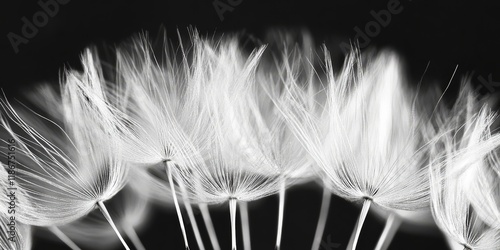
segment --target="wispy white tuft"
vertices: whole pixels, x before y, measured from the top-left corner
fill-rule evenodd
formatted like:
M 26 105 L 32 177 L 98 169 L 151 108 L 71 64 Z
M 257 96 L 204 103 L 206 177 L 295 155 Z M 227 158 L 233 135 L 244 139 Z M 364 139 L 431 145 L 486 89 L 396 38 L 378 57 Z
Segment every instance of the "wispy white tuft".
M 2 125 L 18 143 L 18 173 L 17 177 L 19 186 L 24 189 L 31 206 L 22 207 L 19 212 L 18 217 L 21 222 L 39 226 L 59 225 L 73 221 L 87 214 L 94 209 L 97 201 L 109 199 L 122 188 L 126 180 L 127 168 L 110 154 L 106 148 L 105 137 L 97 135 L 90 140 L 79 141 L 87 143 L 86 147 L 77 147 L 59 125 L 43 126 L 43 122 L 47 122 L 46 118 L 32 114 L 32 118 L 27 118 L 38 122 L 35 128 L 27 123 L 13 107 L 6 101 L 1 102 L 5 116 L 2 120 Z M 11 128 L 11 123 L 23 130 L 24 135 L 18 134 Z M 81 122 L 85 122 L 85 118 L 80 118 Z M 10 125 L 6 121 L 10 119 Z
M 484 222 L 490 226 L 500 230 L 500 160 L 498 156 L 499 151 L 496 149 L 486 156 L 481 162 L 467 170 L 463 175 L 467 175 L 467 180 L 464 184 L 466 187 L 466 192 L 467 196 L 478 215 Z
M 93 122 L 86 107 L 90 104 L 83 97 L 75 99 L 66 99 L 68 111 L 59 115 L 60 124 L 39 114 L 21 107 L 15 109 L 7 100 L 2 99 L 1 104 L 3 116 L 1 122 L 3 127 L 17 143 L 17 178 L 19 187 L 25 191 L 25 206 L 20 206 L 17 212 L 17 219 L 23 223 L 39 226 L 50 226 L 67 224 L 86 215 L 96 208 L 103 201 L 110 199 L 126 184 L 128 169 L 116 156 L 114 142 Z
M 145 248 L 138 236 L 137 231 L 144 227 L 147 220 L 149 209 L 149 204 L 147 200 L 147 196 L 142 195 L 147 192 L 147 187 L 142 186 L 144 193 L 139 193 L 127 185 L 124 189 L 109 201 L 107 206 L 109 211 L 121 233 L 130 239 L 136 249 L 145 249 Z M 97 210 L 83 218 L 60 228 L 67 236 L 73 239 L 79 244 L 101 249 L 108 249 L 119 242 L 115 235 L 115 233 L 108 223 Z
M 358 53 L 354 52 L 347 58 L 341 72 L 334 74 L 330 58 L 326 55 L 326 69 L 327 79 L 325 107 L 319 117 L 298 101 L 295 94 L 290 95 L 290 102 L 282 104 L 285 117 L 306 149 L 327 176 L 326 180 L 334 193 L 350 201 L 365 200 L 364 212 L 368 212 L 370 202 L 389 209 L 415 210 L 428 206 L 428 186 L 426 165 L 429 143 L 424 137 L 427 122 L 413 106 L 416 94 L 406 86 L 400 67 L 400 62 L 394 53 L 385 51 L 372 58 L 361 59 Z M 358 233 L 363 221 L 361 220 L 357 227 Z M 357 247 L 355 239 L 353 248 Z M 361 218 L 366 217 L 362 213 Z
M 489 127 L 493 120 L 494 116 L 487 107 L 482 107 L 477 113 L 473 111 L 480 109 L 478 103 L 474 100 L 475 96 L 471 89 L 466 87 L 462 91 L 454 108 L 444 117 L 441 129 L 447 131 L 434 148 L 431 155 L 430 180 L 431 186 L 431 206 L 434 217 L 438 225 L 447 235 L 467 249 L 497 249 L 500 245 L 500 231 L 489 227 L 478 215 L 467 195 L 469 187 L 475 176 L 469 173 L 481 165 L 491 151 L 500 145 L 500 135 L 490 135 Z

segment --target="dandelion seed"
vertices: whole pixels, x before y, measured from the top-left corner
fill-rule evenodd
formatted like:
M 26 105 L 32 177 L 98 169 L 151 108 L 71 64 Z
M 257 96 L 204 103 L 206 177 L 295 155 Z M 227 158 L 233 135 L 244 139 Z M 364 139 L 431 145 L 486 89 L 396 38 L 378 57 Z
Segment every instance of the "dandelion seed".
M 187 63 L 187 55 L 183 53 L 183 59 L 178 64 L 167 52 L 166 68 L 159 64 L 150 52 L 149 46 L 146 41 L 137 40 L 126 50 L 119 50 L 117 54 L 117 70 L 120 81 L 115 88 L 98 86 L 106 83 L 97 76 L 92 82 L 76 82 L 76 91 L 82 92 L 95 106 L 94 110 L 102 121 L 103 127 L 110 127 L 109 133 L 114 134 L 121 143 L 125 160 L 135 164 L 151 166 L 163 163 L 171 185 L 170 190 L 174 193 L 177 184 L 193 226 L 199 247 L 203 247 L 188 200 L 203 202 L 203 200 L 191 196 L 199 196 L 196 191 L 199 187 L 197 172 L 192 169 L 205 164 L 201 154 L 210 146 L 212 136 L 207 134 L 207 121 L 213 118 L 202 114 L 207 111 L 205 96 L 208 81 L 216 79 L 236 82 L 235 86 L 246 88 L 244 83 L 255 67 L 256 60 L 247 60 L 254 65 L 237 65 L 235 71 L 230 71 L 234 66 L 234 62 L 241 61 L 240 51 L 234 40 L 223 45 L 213 46 L 207 41 L 203 41 L 193 34 L 192 63 Z M 99 66 L 91 53 L 87 53 L 84 62 L 91 73 Z M 179 205 L 176 205 L 182 230 L 183 226 Z M 133 153 L 140 149 L 146 152 L 138 157 Z M 186 181 L 184 175 L 192 176 L 194 172 L 193 180 Z M 174 203 L 178 204 L 177 199 L 173 193 Z M 130 97 L 123 97 L 123 93 L 129 93 Z M 229 75 L 231 79 L 221 79 Z M 186 247 L 188 243 L 184 236 Z M 97 72 L 90 75 L 99 75 Z M 224 45 L 228 48 L 221 49 Z
M 192 88 L 204 90 L 199 98 L 203 100 L 202 111 L 197 119 L 204 124 L 194 135 L 205 143 L 198 147 L 203 160 L 194 165 L 187 171 L 179 173 L 191 194 L 191 198 L 198 202 L 209 203 L 220 203 L 229 201 L 232 237 L 232 248 L 236 248 L 235 218 L 237 201 L 246 202 L 258 199 L 276 193 L 278 186 L 278 179 L 269 162 L 258 150 L 256 138 L 251 136 L 252 127 L 253 123 L 249 121 L 252 117 L 241 111 L 250 109 L 248 99 L 252 89 L 256 66 L 262 53 L 262 49 L 255 52 L 247 59 L 240 54 L 235 39 L 222 41 L 216 49 L 208 47 L 196 58 L 204 63 L 196 64 L 195 71 L 205 72 L 204 77 L 191 81 Z
M 118 160 L 114 156 L 111 150 L 107 145 L 112 145 L 114 141 L 106 141 L 106 136 L 89 126 L 92 122 L 87 116 L 75 118 L 67 117 L 65 126 L 69 132 L 64 131 L 62 126 L 38 114 L 20 109 L 16 110 L 6 100 L 2 100 L 1 105 L 5 116 L 1 120 L 3 128 L 18 142 L 18 184 L 26 193 L 25 199 L 29 205 L 20 207 L 17 218 L 23 223 L 31 225 L 50 227 L 69 223 L 88 214 L 98 206 L 103 208 L 102 201 L 107 200 L 114 196 L 125 184 L 128 169 Z M 19 134 L 13 130 L 7 119 L 17 127 L 24 135 Z M 129 248 L 116 230 L 117 235 L 122 241 L 124 248 Z M 87 110 L 83 108 L 74 114 L 83 114 Z M 74 140 L 79 140 L 75 145 Z M 109 224 L 113 226 L 112 220 Z
M 483 162 L 489 153 L 500 144 L 499 135 L 489 135 L 489 128 L 494 118 L 486 106 L 475 113 L 479 106 L 474 100 L 474 93 L 468 88 L 464 88 L 457 102 L 451 112 L 452 119 L 442 119 L 442 129 L 448 131 L 434 147 L 431 156 L 430 178 L 431 188 L 431 206 L 434 217 L 440 229 L 456 242 L 462 245 L 464 249 L 496 249 L 500 244 L 500 231 L 489 227 L 480 219 L 467 196 L 466 189 L 470 181 L 467 170 L 473 169 Z
M 299 82 L 307 86 L 311 86 L 314 77 L 307 53 L 296 47 L 290 53 L 284 48 L 281 63 L 277 58 L 274 66 L 263 65 L 261 69 L 257 71 L 257 81 L 261 83 L 254 87 L 246 106 L 242 105 L 243 109 L 236 111 L 241 116 L 246 116 L 250 118 L 238 118 L 251 124 L 250 129 L 245 136 L 253 139 L 255 143 L 253 151 L 268 160 L 274 168 L 270 169 L 280 176 L 278 225 L 275 249 L 280 249 L 283 226 L 283 221 L 285 202 L 285 193 L 287 187 L 296 183 L 316 177 L 311 169 L 312 161 L 291 130 L 287 125 L 276 103 L 287 97 L 290 86 Z M 308 97 L 314 99 L 313 94 L 309 93 Z
M 118 228 L 130 239 L 136 249 L 144 250 L 145 248 L 137 234 L 136 229 L 141 228 L 146 220 L 146 216 L 149 210 L 148 202 L 143 194 L 148 192 L 147 186 L 141 186 L 142 193 L 137 193 L 135 188 L 130 187 L 134 184 L 130 183 L 123 190 L 110 200 L 108 206 L 110 214 L 114 216 Z M 97 212 L 92 212 L 91 214 L 79 220 L 61 227 L 61 230 L 65 232 L 68 236 L 81 244 L 90 244 L 95 248 L 107 249 L 116 243 L 116 237 L 111 237 L 116 233 L 109 226 L 105 220 Z M 134 170 L 130 172 L 136 174 Z
M 479 217 L 487 224 L 492 227 L 500 230 L 500 171 L 499 164 L 498 151 L 497 149 L 486 156 L 482 163 L 476 165 L 467 170 L 465 174 L 468 178 L 464 185 L 467 185 L 466 194 Z
M 424 141 L 423 132 L 425 123 L 421 122 L 418 115 L 413 114 L 412 105 L 409 101 L 413 99 L 411 91 L 405 87 L 399 67 L 399 62 L 393 53 L 381 53 L 374 59 L 361 60 L 355 52 L 347 58 L 341 73 L 334 76 L 330 59 L 326 55 L 326 69 L 328 81 L 326 92 L 326 105 L 319 122 L 315 121 L 316 114 L 312 114 L 291 94 L 290 99 L 291 105 L 283 105 L 284 114 L 288 122 L 309 153 L 325 173 L 334 193 L 350 201 L 364 200 L 364 204 L 357 227 L 352 248 L 356 247 L 358 237 L 365 217 L 372 203 L 390 209 L 415 210 L 426 206 L 428 199 L 428 187 L 425 165 L 426 153 L 430 144 Z
M 271 130 L 275 132 L 277 136 L 271 137 L 272 143 L 265 152 L 272 152 L 267 157 L 276 164 L 278 173 L 281 174 L 284 183 L 288 185 L 323 176 L 313 163 L 303 148 L 299 146 L 299 142 L 293 133 L 286 123 L 286 119 L 281 112 L 281 105 L 290 105 L 288 98 L 293 95 L 294 100 L 302 105 L 312 114 L 320 113 L 320 109 L 324 103 L 320 101 L 323 90 L 318 88 L 316 82 L 317 77 L 313 68 L 313 59 L 308 50 L 313 41 L 305 34 L 303 48 L 294 47 L 289 54 L 285 44 L 281 63 L 277 61 L 275 67 L 264 67 L 269 69 L 260 74 L 263 87 L 266 94 L 272 102 L 268 107 L 263 104 L 262 113 L 271 117 L 266 119 L 271 120 Z M 329 204 L 329 197 L 326 193 L 330 194 L 330 191 L 325 191 L 322 202 L 322 208 L 320 217 L 315 235 L 315 240 L 313 244 L 313 248 L 319 248 L 324 227 Z M 285 185 L 281 185 L 280 194 L 280 206 L 284 201 L 284 193 Z M 278 234 L 277 241 L 277 247 L 279 247 L 281 233 Z M 283 215 L 283 210 L 280 209 L 279 220 L 280 221 Z M 270 100 L 259 100 L 259 103 L 266 103 Z M 281 223 L 278 223 L 279 232 Z M 281 125 L 272 129 L 277 124 Z M 265 75 L 271 75 L 267 79 Z M 293 183 L 288 183 L 291 179 Z

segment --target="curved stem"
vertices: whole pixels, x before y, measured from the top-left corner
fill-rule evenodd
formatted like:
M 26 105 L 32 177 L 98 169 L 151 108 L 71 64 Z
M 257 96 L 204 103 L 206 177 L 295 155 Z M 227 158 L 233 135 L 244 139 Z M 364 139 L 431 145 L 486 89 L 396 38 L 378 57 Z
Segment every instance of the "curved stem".
M 375 250 L 387 250 L 398 229 L 401 224 L 401 219 L 394 213 L 390 213 L 389 217 L 388 217 L 383 231 L 376 246 Z
M 123 226 L 123 229 L 128 238 L 132 241 L 132 243 L 137 250 L 144 250 L 146 249 L 141 241 L 134 228 L 130 225 L 127 225 Z
M 170 161 L 165 161 L 166 166 L 166 170 L 168 177 L 168 181 L 169 181 L 173 199 L 176 210 L 176 211 L 181 229 L 185 245 L 186 250 L 189 250 L 189 245 L 184 224 L 182 215 L 175 191 L 175 186 L 173 181 L 172 172 L 172 167 Z
M 60 240 L 73 250 L 81 250 L 74 242 L 57 227 L 55 226 L 52 226 L 48 227 L 48 230 L 58 237 Z
M 212 246 L 214 250 L 219 250 L 221 249 L 218 241 L 216 233 L 210 214 L 209 210 L 208 205 L 204 203 L 199 203 L 201 204 L 198 204 L 200 210 L 202 214 L 203 219 L 209 235 Z
M 251 243 L 249 217 L 248 207 L 248 203 L 246 202 L 241 202 L 239 203 L 240 211 L 240 217 L 242 225 L 242 231 L 244 247 L 244 250 L 251 250 Z
M 235 250 L 237 249 L 236 242 L 236 209 L 237 201 L 235 198 L 231 198 L 229 201 L 230 217 L 231 230 L 232 248 L 230 249 Z
M 278 250 L 280 249 L 282 235 L 283 225 L 284 207 L 285 201 L 286 181 L 284 177 L 282 175 L 281 180 L 279 194 L 279 206 L 278 221 L 278 225 L 276 242 L 275 249 Z
M 353 241 L 352 250 L 355 250 L 356 248 L 360 233 L 365 220 L 367 215 L 372 201 L 369 199 L 365 199 L 363 205 L 359 218 L 358 222 L 355 228 L 356 231 L 355 236 Z
M 115 232 L 125 248 L 125 249 L 130 250 L 129 246 L 127 244 L 124 240 L 119 231 L 115 225 L 112 219 L 103 202 L 102 201 L 98 201 L 97 205 L 104 216 Z
M 320 213 L 317 226 L 316 228 L 312 250 L 318 250 L 320 246 L 324 231 L 328 215 L 329 207 L 330 207 L 331 195 L 330 191 L 327 187 L 323 187 L 323 195 L 322 197 Z

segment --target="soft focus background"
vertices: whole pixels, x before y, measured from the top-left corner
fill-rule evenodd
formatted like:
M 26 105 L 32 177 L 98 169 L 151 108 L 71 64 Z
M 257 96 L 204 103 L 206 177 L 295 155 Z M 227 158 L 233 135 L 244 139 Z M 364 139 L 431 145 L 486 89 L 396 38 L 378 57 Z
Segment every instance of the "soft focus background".
M 240 32 L 253 39 L 263 40 L 271 28 L 309 31 L 317 47 L 324 42 L 332 52 L 335 61 L 342 62 L 342 44 L 348 44 L 358 38 L 362 49 L 373 48 L 391 48 L 402 54 L 410 80 L 417 82 L 429 62 L 429 69 L 424 78 L 426 84 L 436 84 L 444 88 L 449 80 L 455 67 L 459 65 L 456 78 L 450 87 L 450 96 L 456 91 L 462 76 L 468 75 L 481 93 L 495 97 L 500 91 L 500 33 L 499 3 L 471 1 L 432 1 L 404 0 L 364 1 L 358 0 L 300 1 L 211 0 L 143 1 L 126 1 L 122 0 L 96 1 L 60 0 L 59 9 L 48 16 L 47 20 L 40 19 L 38 28 L 21 45 L 13 46 L 9 39 L 14 34 L 22 36 L 23 18 L 31 19 L 43 10 L 36 0 L 2 1 L 0 8 L 0 85 L 9 97 L 19 97 L 21 93 L 41 82 L 47 81 L 56 83 L 64 67 L 79 68 L 79 54 L 88 45 L 116 44 L 140 31 L 149 31 L 152 37 L 163 27 L 174 39 L 178 28 L 185 35 L 188 27 L 195 27 L 204 35 Z M 285 207 L 284 229 L 282 249 L 288 250 L 310 249 L 320 207 L 321 188 L 312 182 L 289 190 Z M 139 235 L 148 249 L 182 249 L 182 239 L 174 209 L 155 208 Z M 325 232 L 322 250 L 345 249 L 360 208 L 334 196 Z M 278 202 L 277 195 L 250 204 L 251 233 L 253 249 L 272 249 L 275 240 Z M 413 225 L 403 225 L 404 229 L 397 234 L 390 249 L 446 249 L 442 235 L 436 230 L 431 228 L 417 228 Z M 383 227 L 383 222 L 372 213 L 363 228 L 358 249 L 373 249 Z M 229 249 L 230 243 L 228 210 L 226 206 L 212 209 L 212 214 L 222 248 Z M 36 250 L 68 249 L 58 242 L 36 237 L 34 245 Z M 390 19 L 377 20 L 377 15 L 395 5 L 399 6 L 397 13 L 392 13 Z M 218 14 L 213 4 L 231 6 L 227 11 Z M 193 235 L 190 235 L 192 249 L 197 249 Z

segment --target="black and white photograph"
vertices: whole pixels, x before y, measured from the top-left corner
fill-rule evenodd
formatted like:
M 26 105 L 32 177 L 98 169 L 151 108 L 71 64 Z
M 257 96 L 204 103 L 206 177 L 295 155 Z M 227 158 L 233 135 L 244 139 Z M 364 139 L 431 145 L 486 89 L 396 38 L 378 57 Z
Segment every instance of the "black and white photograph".
M 500 3 L 491 1 L 365 0 L 296 1 L 216 0 L 87 0 L 15 0 L 2 2 L 0 12 L 0 250 L 424 250 L 500 250 Z

